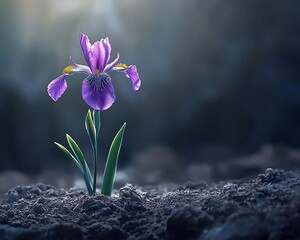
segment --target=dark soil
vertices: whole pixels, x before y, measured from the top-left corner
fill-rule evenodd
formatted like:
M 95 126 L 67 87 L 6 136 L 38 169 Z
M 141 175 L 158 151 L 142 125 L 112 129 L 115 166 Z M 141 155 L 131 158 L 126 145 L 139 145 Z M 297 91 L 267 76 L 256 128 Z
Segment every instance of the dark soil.
M 41 184 L 13 188 L 0 201 L 0 239 L 33 240 L 53 239 L 74 240 L 115 239 L 197 239 L 202 240 L 257 239 L 268 239 L 272 240 L 285 239 L 300 239 L 300 174 L 279 170 L 267 169 L 265 173 L 260 175 L 254 180 L 239 182 L 239 181 L 209 185 L 205 183 L 187 183 L 183 186 L 173 185 L 165 186 L 161 185 L 154 188 L 143 188 L 127 185 L 110 197 L 99 195 L 91 197 L 87 196 L 85 191 L 77 189 L 64 190 Z

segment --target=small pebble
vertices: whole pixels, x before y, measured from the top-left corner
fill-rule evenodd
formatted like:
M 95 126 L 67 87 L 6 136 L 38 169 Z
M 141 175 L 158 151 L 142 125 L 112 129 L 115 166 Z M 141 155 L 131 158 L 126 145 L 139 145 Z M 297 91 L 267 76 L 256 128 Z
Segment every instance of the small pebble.
M 15 189 L 15 190 L 19 195 L 23 195 L 27 193 L 26 192 L 24 188 L 20 186 L 17 186 Z
M 41 190 L 37 187 L 35 186 L 31 186 L 30 189 L 28 189 L 29 192 L 34 194 L 39 195 L 41 194 Z
M 10 190 L 10 192 L 9 190 L 7 194 L 8 198 L 8 202 L 15 202 L 19 200 L 19 193 L 18 195 L 17 191 L 13 190 Z
M 28 214 L 26 218 L 27 219 L 35 219 L 35 216 L 32 214 Z
M 6 216 L 9 218 L 12 218 L 14 216 L 14 212 L 10 210 L 6 212 Z
M 38 197 L 37 203 L 42 204 L 43 204 L 47 201 L 46 200 L 44 197 L 40 197 L 39 199 Z
M 45 210 L 42 204 L 37 203 L 35 204 L 34 204 L 33 208 L 33 212 L 37 214 L 41 214 L 45 212 Z
M 46 190 L 46 186 L 45 185 L 41 183 L 37 183 L 36 185 L 41 191 L 45 191 Z
M 258 176 L 257 176 L 260 180 L 264 182 L 265 180 L 266 182 L 266 175 L 264 174 L 258 174 Z
M 223 188 L 225 189 L 223 190 L 228 190 L 235 189 L 239 186 L 235 183 L 228 183 L 226 184 L 225 184 Z
M 273 176 L 275 171 L 274 170 L 273 168 L 268 168 L 265 170 L 265 174 L 268 178 L 269 177 Z

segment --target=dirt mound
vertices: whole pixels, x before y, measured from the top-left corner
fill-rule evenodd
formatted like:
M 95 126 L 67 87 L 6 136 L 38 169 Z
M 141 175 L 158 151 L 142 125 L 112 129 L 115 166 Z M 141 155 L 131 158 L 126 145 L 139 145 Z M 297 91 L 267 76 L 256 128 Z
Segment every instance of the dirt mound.
M 187 183 L 183 185 L 163 185 L 141 188 L 129 184 L 122 188 L 111 197 L 99 195 L 91 197 L 87 196 L 85 191 L 73 188 L 67 191 L 43 184 L 27 186 L 20 186 L 10 190 L 0 199 L 0 240 L 26 240 L 63 239 L 78 240 L 109 239 L 197 239 L 201 240 L 258 239 L 300 239 L 300 174 L 279 170 L 267 169 L 265 173 L 250 181 L 238 181 L 208 185 L 204 182 L 198 183 Z

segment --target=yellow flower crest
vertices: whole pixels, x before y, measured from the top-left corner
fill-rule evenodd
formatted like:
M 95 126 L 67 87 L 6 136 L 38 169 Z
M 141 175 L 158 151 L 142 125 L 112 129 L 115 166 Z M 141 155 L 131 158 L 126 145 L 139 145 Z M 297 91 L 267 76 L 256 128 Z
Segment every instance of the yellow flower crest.
M 126 69 L 127 67 L 127 65 L 123 63 L 119 63 L 116 65 L 114 66 L 118 68 L 122 68 Z
M 75 66 L 74 65 L 70 65 L 66 67 L 63 69 L 63 74 L 64 74 L 71 72 L 74 68 L 75 70 Z

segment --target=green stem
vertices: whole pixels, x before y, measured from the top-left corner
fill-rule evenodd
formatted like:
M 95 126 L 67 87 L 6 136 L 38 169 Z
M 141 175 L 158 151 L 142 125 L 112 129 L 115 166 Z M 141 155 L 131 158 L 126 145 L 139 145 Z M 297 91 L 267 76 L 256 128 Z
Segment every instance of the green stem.
M 93 119 L 96 130 L 96 137 L 94 146 L 91 148 L 93 148 L 94 164 L 94 170 L 93 187 L 93 192 L 95 195 L 96 191 L 97 174 L 98 162 L 98 135 L 100 128 L 100 111 L 98 110 L 94 110 L 93 113 Z
M 96 189 L 97 173 L 98 162 L 97 155 L 97 140 L 95 146 L 93 146 L 93 150 L 94 162 L 94 169 L 93 184 L 93 192 L 94 194 L 96 193 Z
M 91 196 L 95 193 L 94 192 L 87 178 L 84 176 L 85 183 L 88 191 L 89 196 Z

